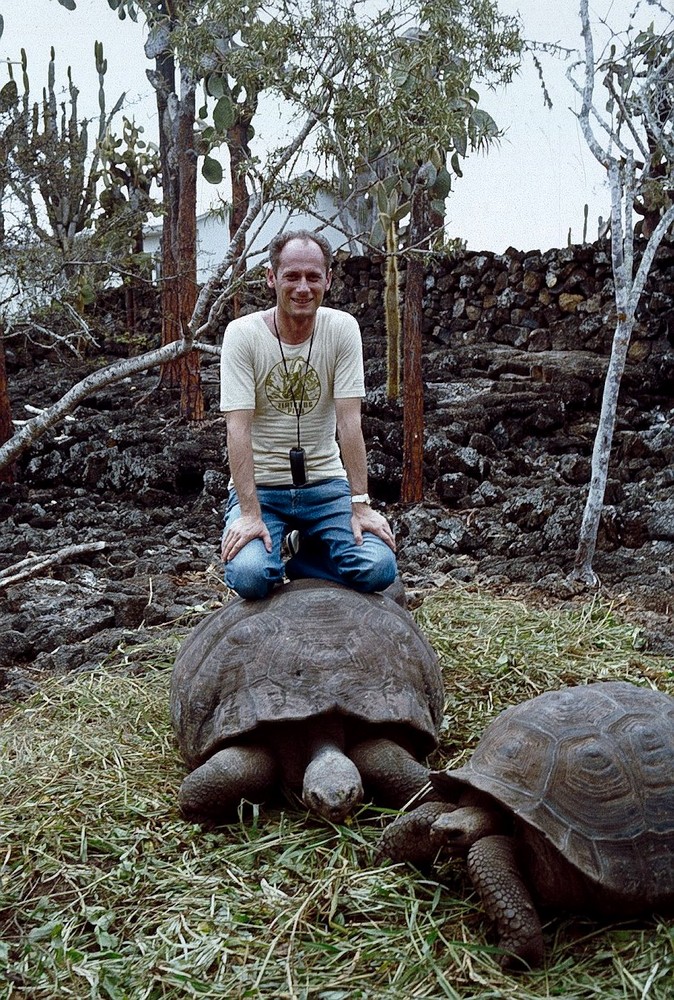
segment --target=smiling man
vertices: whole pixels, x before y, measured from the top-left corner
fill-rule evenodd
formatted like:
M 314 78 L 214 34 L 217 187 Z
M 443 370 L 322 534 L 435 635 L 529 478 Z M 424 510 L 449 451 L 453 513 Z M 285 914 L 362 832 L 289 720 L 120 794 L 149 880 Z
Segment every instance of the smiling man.
M 387 520 L 371 508 L 368 493 L 366 452 L 361 425 L 361 400 L 365 394 L 361 337 L 357 321 L 346 312 L 321 306 L 331 282 L 331 249 L 326 239 L 317 233 L 302 230 L 280 234 L 271 242 L 267 284 L 276 293 L 275 307 L 236 319 L 228 325 L 223 340 L 221 362 L 221 408 L 226 414 L 228 456 L 231 476 L 222 547 L 226 583 L 244 598 L 264 598 L 284 578 L 314 577 L 338 582 L 363 592 L 384 590 L 396 577 L 395 541 Z M 291 535 L 291 556 L 284 565 L 281 543 Z

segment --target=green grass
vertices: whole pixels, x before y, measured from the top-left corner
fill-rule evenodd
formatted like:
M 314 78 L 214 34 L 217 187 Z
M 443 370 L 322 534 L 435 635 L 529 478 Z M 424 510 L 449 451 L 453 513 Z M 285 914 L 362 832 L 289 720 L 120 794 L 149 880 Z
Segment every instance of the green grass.
M 496 964 L 488 926 L 459 862 L 445 865 L 433 879 L 403 865 L 378 868 L 372 862 L 375 843 L 387 816 L 365 809 L 341 827 L 321 824 L 301 812 L 244 807 L 239 823 L 209 831 L 182 821 L 176 810 L 176 791 L 185 772 L 170 731 L 167 708 L 170 668 L 182 634 L 159 629 L 156 643 L 118 652 L 101 672 L 49 682 L 31 701 L 15 708 L 0 727 L 2 783 L 0 814 L 0 998 L 148 1000 L 163 998 L 293 998 L 315 1000 L 405 1000 L 409 998 L 615 1000 L 670 1000 L 674 978 L 674 931 L 656 919 L 606 926 L 581 918 L 556 919 L 546 926 L 547 967 L 534 973 L 507 976 Z M 599 600 L 565 610 L 542 610 L 466 589 L 446 589 L 427 597 L 414 614 L 442 658 L 448 709 L 435 764 L 456 763 L 469 754 L 486 722 L 506 705 L 549 688 L 599 678 L 624 678 L 674 692 L 672 661 L 647 655 L 641 648 L 639 630 Z

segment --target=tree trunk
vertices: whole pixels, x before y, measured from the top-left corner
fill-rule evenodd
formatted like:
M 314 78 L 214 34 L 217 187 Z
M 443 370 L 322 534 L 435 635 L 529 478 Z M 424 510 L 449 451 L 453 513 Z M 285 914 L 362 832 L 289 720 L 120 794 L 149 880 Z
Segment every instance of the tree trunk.
M 252 122 L 253 113 L 247 113 L 241 110 L 237 122 L 227 130 L 227 143 L 230 161 L 230 180 L 232 191 L 232 206 L 229 227 L 230 240 L 233 240 L 248 211 L 250 200 L 250 195 L 246 186 L 244 166 L 250 156 L 249 139 L 249 132 Z M 240 312 L 240 296 L 237 291 L 232 301 L 233 318 L 237 318 Z
M 139 295 L 142 284 L 134 272 L 125 279 L 125 300 L 126 326 L 129 333 L 133 335 L 137 332 Z M 131 233 L 131 239 L 132 253 L 138 258 L 143 253 L 144 243 L 142 223 L 137 223 Z M 135 194 L 134 189 L 130 189 L 130 205 Z M 132 204 L 139 205 L 136 197 Z
M 592 567 L 608 475 L 621 379 L 624 371 L 634 320 L 626 318 L 618 323 L 614 336 L 611 355 L 605 380 L 599 422 L 593 448 L 590 484 L 582 521 L 571 577 L 593 586 L 597 584 L 597 578 Z
M 387 342 L 387 367 L 387 399 L 398 401 L 400 395 L 401 375 L 401 353 L 402 334 L 400 316 L 399 285 L 398 257 L 397 248 L 397 229 L 395 223 L 391 222 L 386 231 L 386 248 L 387 252 L 386 263 L 384 296 Z
M 162 55 L 155 64 L 163 85 L 157 88 L 163 201 L 161 309 L 162 313 L 162 346 L 179 339 L 191 320 L 197 298 L 197 273 L 196 268 L 197 246 L 196 210 L 197 153 L 194 147 L 194 129 L 196 80 L 185 68 L 181 72 L 181 92 L 179 101 L 175 92 L 175 62 L 172 55 Z M 197 351 L 162 366 L 161 380 L 164 385 L 180 388 L 180 413 L 189 421 L 199 421 L 205 417 L 200 372 L 200 357 Z
M 179 180 L 177 167 L 171 115 L 169 111 L 169 98 L 175 96 L 175 61 L 172 54 L 162 54 L 156 61 L 156 68 L 160 83 L 156 90 L 159 130 L 159 142 L 162 184 L 162 203 L 163 213 L 161 247 L 162 264 L 161 269 L 160 300 L 162 328 L 162 347 L 180 337 L 179 311 L 176 293 L 176 281 L 177 269 L 173 236 L 176 226 L 175 218 L 179 201 Z M 178 384 L 178 372 L 173 362 L 161 366 L 161 382 L 172 387 Z
M 227 130 L 227 144 L 230 160 L 230 179 L 232 190 L 232 207 L 229 228 L 230 239 L 233 239 L 248 210 L 250 197 L 246 184 L 244 166 L 250 157 L 249 140 L 249 131 L 253 116 L 240 111 L 237 123 Z
M 425 187 L 417 174 L 414 185 L 411 203 L 410 236 L 409 242 L 412 249 L 407 265 L 404 307 L 403 332 L 404 357 L 403 370 L 403 467 L 401 493 L 401 502 L 406 503 L 420 502 L 423 498 L 423 448 L 424 426 L 423 399 L 422 340 L 424 267 L 422 260 L 415 251 L 424 233 L 425 199 Z
M 8 390 L 8 383 L 6 370 L 4 342 L 0 333 L 0 446 L 10 440 L 13 434 L 13 425 Z M 0 469 L 0 483 L 11 483 L 16 482 L 16 463 L 11 463 Z
M 411 256 L 407 266 L 404 311 L 403 335 L 404 347 L 403 382 L 403 464 L 401 498 L 402 503 L 420 502 L 423 498 L 423 435 L 424 429 L 422 355 L 422 325 L 423 267 L 421 261 Z
M 178 115 L 177 150 L 179 181 L 179 192 L 176 239 L 177 247 L 177 290 L 179 334 L 188 327 L 195 308 L 197 297 L 197 154 L 194 145 L 195 97 L 197 80 L 184 68 L 181 72 L 181 97 Z M 182 416 L 191 421 L 204 420 L 204 404 L 200 373 L 200 352 L 194 351 L 178 360 L 181 395 L 180 407 Z

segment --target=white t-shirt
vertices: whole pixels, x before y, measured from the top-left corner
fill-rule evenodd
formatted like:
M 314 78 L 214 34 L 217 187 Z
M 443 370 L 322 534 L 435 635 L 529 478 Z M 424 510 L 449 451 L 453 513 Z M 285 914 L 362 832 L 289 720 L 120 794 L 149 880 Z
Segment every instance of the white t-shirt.
M 357 322 L 349 313 L 321 306 L 317 313 L 309 361 L 309 339 L 299 345 L 283 344 L 284 366 L 277 337 L 269 329 L 261 312 L 241 317 L 228 324 L 223 339 L 221 358 L 221 384 L 220 407 L 222 411 L 253 410 L 252 441 L 256 485 L 292 485 L 288 451 L 297 445 L 297 408 L 300 412 L 300 444 L 305 450 L 308 483 L 331 478 L 346 478 L 336 439 L 335 398 L 365 397 L 361 334 Z

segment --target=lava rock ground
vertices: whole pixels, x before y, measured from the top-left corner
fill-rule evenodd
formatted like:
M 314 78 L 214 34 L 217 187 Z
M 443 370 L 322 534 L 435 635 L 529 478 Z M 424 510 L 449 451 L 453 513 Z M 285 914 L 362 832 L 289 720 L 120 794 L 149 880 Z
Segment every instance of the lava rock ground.
M 134 377 L 91 395 L 54 433 L 42 437 L 21 460 L 17 484 L 0 486 L 0 700 L 13 701 L 34 691 L 44 676 L 98 667 L 115 648 L 149 639 L 155 626 L 187 621 L 194 610 L 215 607 L 230 596 L 223 583 L 218 551 L 227 480 L 224 417 L 217 411 L 218 367 L 207 358 L 202 369 L 207 419 L 195 426 L 179 419 L 176 391 L 158 386 L 156 371 Z M 401 576 L 411 595 L 441 585 L 474 586 L 550 604 L 587 599 L 568 584 L 583 506 L 593 431 L 586 419 L 571 415 L 564 429 L 567 446 L 561 455 L 552 447 L 514 440 L 512 433 L 499 440 L 495 427 L 473 430 L 472 441 L 452 447 L 453 466 L 442 475 L 446 490 L 410 507 L 397 501 L 397 485 L 386 478 L 386 412 L 376 404 L 379 387 L 369 393 L 365 417 L 375 493 L 397 533 Z M 624 421 L 594 562 L 604 592 L 643 625 L 649 649 L 674 656 L 674 410 L 659 404 Z M 92 362 L 57 366 L 46 360 L 35 366 L 10 372 L 14 417 L 24 417 L 23 405 L 46 407 L 91 369 Z M 72 546 L 90 547 L 52 562 L 37 574 L 20 580 L 20 563 L 63 552 Z M 429 462 L 441 451 L 442 421 L 434 421 L 431 401 Z M 442 396 L 437 378 L 430 389 Z M 443 393 L 453 392 L 449 375 Z

